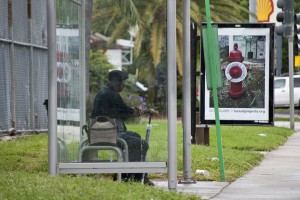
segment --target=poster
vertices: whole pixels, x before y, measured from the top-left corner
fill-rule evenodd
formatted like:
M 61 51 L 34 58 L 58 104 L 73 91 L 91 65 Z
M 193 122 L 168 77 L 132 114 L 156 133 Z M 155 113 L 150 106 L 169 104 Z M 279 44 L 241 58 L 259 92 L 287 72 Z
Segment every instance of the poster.
M 274 40 L 273 36 L 274 28 L 274 24 L 242 24 L 237 26 L 236 24 L 218 24 L 218 36 L 220 52 L 220 57 L 222 80 L 223 86 L 218 90 L 219 115 L 221 124 L 260 124 L 273 125 L 273 119 L 273 61 L 274 57 L 273 52 L 274 45 L 273 44 Z M 215 115 L 212 91 L 208 90 L 205 75 L 205 67 L 204 59 L 201 59 L 201 70 L 202 74 L 201 79 L 201 123 L 206 124 L 214 124 Z M 203 58 L 203 50 L 202 53 Z

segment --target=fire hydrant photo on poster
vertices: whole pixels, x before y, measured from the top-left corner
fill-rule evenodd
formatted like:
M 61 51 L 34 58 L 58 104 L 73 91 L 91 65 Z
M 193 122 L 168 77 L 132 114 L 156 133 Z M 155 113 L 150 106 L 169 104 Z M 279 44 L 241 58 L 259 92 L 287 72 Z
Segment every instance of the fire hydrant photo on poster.
M 241 121 L 268 121 L 269 119 L 270 78 L 269 73 L 270 75 L 270 28 L 222 28 L 218 27 L 218 35 L 220 51 L 220 68 L 222 76 L 222 80 L 223 86 L 218 89 L 219 115 L 221 120 L 225 121 L 228 120 L 232 121 L 236 120 Z M 205 107 L 205 120 L 214 120 L 215 118 L 213 98 L 212 91 L 208 90 L 207 89 L 205 80 L 205 99 L 204 103 Z

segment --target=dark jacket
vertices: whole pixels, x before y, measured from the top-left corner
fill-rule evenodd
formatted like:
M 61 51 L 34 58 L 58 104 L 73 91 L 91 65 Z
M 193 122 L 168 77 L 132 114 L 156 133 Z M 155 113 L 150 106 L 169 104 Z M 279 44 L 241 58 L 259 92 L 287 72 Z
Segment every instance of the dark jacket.
M 121 119 L 122 121 L 127 119 L 131 117 L 133 117 L 134 112 L 134 108 L 132 108 L 126 105 L 123 100 L 119 93 L 112 90 L 108 87 L 103 88 L 105 89 L 99 91 L 96 96 L 94 102 L 94 106 L 91 117 L 94 118 L 98 116 L 106 116 L 110 118 Z

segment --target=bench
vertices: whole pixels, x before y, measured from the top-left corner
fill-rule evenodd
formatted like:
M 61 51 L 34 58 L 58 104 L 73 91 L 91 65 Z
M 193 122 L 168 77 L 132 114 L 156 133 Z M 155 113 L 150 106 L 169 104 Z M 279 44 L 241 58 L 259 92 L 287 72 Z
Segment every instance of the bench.
M 78 162 L 105 162 L 105 160 L 100 160 L 98 156 L 98 152 L 101 151 L 112 151 L 116 153 L 117 155 L 117 162 L 128 162 L 128 146 L 125 140 L 116 137 L 116 141 L 113 143 L 96 144 L 91 145 L 88 138 L 85 139 L 80 142 L 79 149 L 78 158 Z M 82 134 L 83 136 L 85 131 L 89 138 L 90 131 L 89 133 L 90 130 L 88 126 L 84 125 L 82 129 Z M 121 178 L 121 173 L 118 173 L 117 178 L 120 182 Z

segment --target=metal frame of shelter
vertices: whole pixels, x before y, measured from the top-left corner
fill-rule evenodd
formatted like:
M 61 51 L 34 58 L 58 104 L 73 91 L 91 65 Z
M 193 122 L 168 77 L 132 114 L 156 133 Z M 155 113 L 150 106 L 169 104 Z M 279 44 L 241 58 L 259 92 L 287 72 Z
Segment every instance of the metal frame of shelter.
M 177 116 L 176 67 L 176 1 L 171 0 L 167 0 L 167 49 L 168 57 L 167 61 L 168 73 L 168 152 L 168 166 L 166 166 L 166 162 L 136 162 L 132 163 L 128 162 L 116 163 L 72 163 L 74 162 L 64 163 L 58 162 L 57 155 L 57 77 L 56 54 L 56 0 L 48 0 L 48 84 L 48 112 L 48 132 L 49 136 L 48 145 L 48 161 L 49 165 L 48 172 L 51 175 L 55 175 L 58 173 L 122 173 L 138 172 L 142 173 L 149 172 L 166 172 L 168 169 L 168 188 L 171 190 L 176 190 L 177 186 L 177 128 L 176 126 Z M 85 92 L 85 67 L 81 67 L 80 72 L 81 75 L 80 80 L 81 85 L 80 86 L 80 128 L 85 120 Z M 80 58 L 80 66 L 86 66 L 85 59 L 84 51 L 81 51 Z M 85 0 L 81 2 L 76 1 L 80 6 L 81 13 L 85 13 Z M 84 46 L 84 31 L 81 31 L 81 45 L 80 49 L 85 49 Z M 82 30 L 85 30 L 84 15 L 82 15 L 80 25 Z

